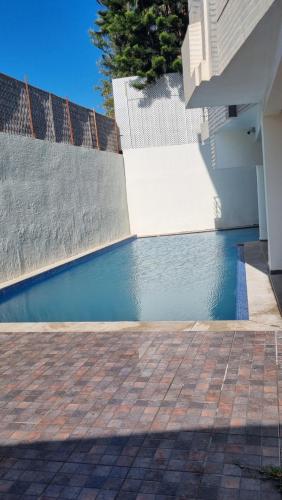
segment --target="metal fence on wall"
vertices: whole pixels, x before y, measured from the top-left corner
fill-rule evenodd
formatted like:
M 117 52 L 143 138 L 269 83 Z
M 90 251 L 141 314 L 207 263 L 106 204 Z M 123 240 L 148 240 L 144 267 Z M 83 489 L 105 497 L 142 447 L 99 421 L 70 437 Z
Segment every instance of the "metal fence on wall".
M 47 141 L 67 143 L 88 148 L 98 149 L 103 151 L 120 152 L 120 134 L 115 120 L 62 98 L 0 73 L 0 132 L 24 135 Z

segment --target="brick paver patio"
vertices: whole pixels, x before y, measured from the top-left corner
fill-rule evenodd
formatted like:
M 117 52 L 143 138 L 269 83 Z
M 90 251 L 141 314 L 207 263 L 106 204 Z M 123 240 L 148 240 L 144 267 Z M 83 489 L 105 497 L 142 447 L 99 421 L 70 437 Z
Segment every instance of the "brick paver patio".
M 279 394 L 282 372 L 282 334 L 246 332 L 211 333 L 185 332 L 141 332 L 124 331 L 115 333 L 34 333 L 0 334 L 0 368 L 1 380 L 0 403 L 0 498 L 20 499 L 113 499 L 132 500 L 207 499 L 272 500 L 282 498 L 272 481 L 265 481 L 257 470 L 266 465 L 279 465 Z

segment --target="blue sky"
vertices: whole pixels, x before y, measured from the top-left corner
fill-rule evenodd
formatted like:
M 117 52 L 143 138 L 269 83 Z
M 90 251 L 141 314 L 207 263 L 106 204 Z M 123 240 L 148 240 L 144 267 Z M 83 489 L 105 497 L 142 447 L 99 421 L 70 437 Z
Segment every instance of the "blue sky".
M 98 92 L 93 89 L 94 85 L 99 81 L 97 62 L 99 58 L 99 52 L 91 43 L 87 30 L 92 27 L 99 7 L 95 0 L 0 0 L 1 13 L 0 20 L 0 72 L 7 74 L 21 80 L 27 75 L 30 84 L 41 88 L 85 106 L 101 111 L 102 100 Z

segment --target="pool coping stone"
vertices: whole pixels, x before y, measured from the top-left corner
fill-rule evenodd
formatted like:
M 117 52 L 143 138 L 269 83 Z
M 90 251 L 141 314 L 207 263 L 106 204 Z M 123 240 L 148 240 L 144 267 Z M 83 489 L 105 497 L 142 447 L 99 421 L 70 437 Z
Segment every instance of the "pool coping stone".
M 187 332 L 196 331 L 200 332 L 209 331 L 219 332 L 240 331 L 277 331 L 282 330 L 282 326 L 275 324 L 268 324 L 247 320 L 232 320 L 228 321 L 195 321 L 185 322 L 179 321 L 171 322 L 167 321 L 159 322 L 82 322 L 56 323 L 0 323 L 0 333 L 42 332 L 61 333 L 70 332 L 68 333 L 83 332 L 87 333 L 136 331 L 145 332 L 154 331 L 158 332 L 162 331 L 167 332 L 178 331 Z

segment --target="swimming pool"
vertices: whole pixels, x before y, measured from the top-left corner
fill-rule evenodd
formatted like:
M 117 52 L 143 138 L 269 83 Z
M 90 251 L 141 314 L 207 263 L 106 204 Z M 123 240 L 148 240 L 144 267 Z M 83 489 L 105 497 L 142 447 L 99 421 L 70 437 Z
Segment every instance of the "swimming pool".
M 236 300 L 238 244 L 258 239 L 258 230 L 254 228 L 247 229 L 138 239 L 102 254 L 90 256 L 85 260 L 66 267 L 49 276 L 43 276 L 39 279 L 20 286 L 16 286 L 0 293 L 0 322 L 7 322 L 125 321 L 206 320 L 230 320 L 236 318 Z

